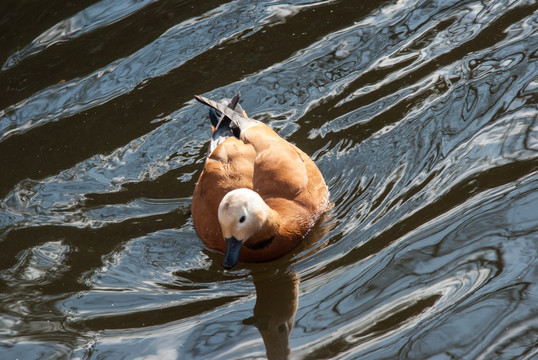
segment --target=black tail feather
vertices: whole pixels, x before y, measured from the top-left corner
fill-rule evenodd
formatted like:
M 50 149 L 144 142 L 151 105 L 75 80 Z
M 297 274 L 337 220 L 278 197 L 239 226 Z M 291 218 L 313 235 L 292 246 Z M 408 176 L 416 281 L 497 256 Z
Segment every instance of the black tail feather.
M 210 120 L 215 130 L 212 137 L 215 140 L 221 137 L 227 137 L 232 136 L 239 137 L 239 129 L 231 126 L 232 122 L 230 118 L 224 115 L 219 111 L 213 108 L 209 108 L 209 114 Z M 228 108 L 235 110 L 241 113 L 241 107 L 239 104 L 239 109 L 237 109 L 240 98 L 240 93 L 238 92 L 231 100 L 228 104 Z
M 209 116 L 212 124 L 215 129 L 218 127 L 220 120 L 221 122 L 222 113 L 214 108 L 210 108 L 209 111 Z M 232 99 L 227 106 L 233 110 L 235 110 L 238 104 L 240 97 L 240 93 L 237 93 Z M 229 126 L 229 118 L 228 121 L 225 121 L 224 124 L 220 124 L 225 126 Z
M 233 137 L 240 138 L 240 130 L 236 123 L 232 121 L 228 116 L 235 117 L 236 116 L 243 116 L 243 111 L 240 105 L 239 106 L 240 93 L 237 93 L 228 104 L 227 108 L 221 103 L 214 102 L 199 96 L 194 97 L 199 101 L 210 106 L 209 115 L 211 123 L 214 129 L 211 139 L 210 146 L 208 149 L 208 157 L 219 144 L 229 137 Z M 222 113 L 229 113 L 227 116 Z M 221 111 L 217 110 L 218 107 Z

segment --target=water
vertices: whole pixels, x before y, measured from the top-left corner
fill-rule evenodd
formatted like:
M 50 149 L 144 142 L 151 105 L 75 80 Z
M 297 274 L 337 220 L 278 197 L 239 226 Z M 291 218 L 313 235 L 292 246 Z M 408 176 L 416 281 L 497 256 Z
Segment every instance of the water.
M 0 353 L 1 359 L 246 359 L 266 357 L 304 359 L 532 359 L 538 357 L 538 60 L 538 6 L 535 1 L 306 1 L 300 2 L 204 1 L 87 1 L 67 3 L 60 1 L 4 2 L 0 11 Z M 208 110 L 193 100 L 195 93 L 215 99 L 231 96 L 241 90 L 244 109 L 311 155 L 326 178 L 334 207 L 301 247 L 285 258 L 265 264 L 241 264 L 228 273 L 220 267 L 222 256 L 208 251 L 197 237 L 190 218 L 191 195 L 203 165 L 209 137 Z

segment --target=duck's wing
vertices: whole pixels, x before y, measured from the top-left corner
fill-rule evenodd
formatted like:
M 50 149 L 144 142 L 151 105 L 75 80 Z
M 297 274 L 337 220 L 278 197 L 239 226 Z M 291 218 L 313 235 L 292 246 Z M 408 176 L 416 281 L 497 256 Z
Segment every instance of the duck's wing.
M 255 120 L 247 118 L 217 102 L 200 96 L 194 96 L 198 101 L 219 111 L 229 118 L 240 130 L 240 139 L 253 146 L 257 154 L 254 164 L 255 169 L 253 178 L 254 186 L 262 196 L 282 197 L 292 199 L 305 190 L 308 180 L 308 173 L 304 161 L 311 161 L 307 156 L 301 157 L 301 151 L 280 137 L 269 127 Z M 244 132 L 250 128 L 247 139 L 243 136 Z

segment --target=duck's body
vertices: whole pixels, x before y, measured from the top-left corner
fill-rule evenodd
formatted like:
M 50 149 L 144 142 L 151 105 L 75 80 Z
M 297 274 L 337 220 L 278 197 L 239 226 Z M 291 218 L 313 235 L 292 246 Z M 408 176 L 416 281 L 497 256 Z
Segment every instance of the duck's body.
M 231 109 L 205 98 L 197 97 L 198 100 L 224 113 L 227 118 L 216 126 L 214 134 L 219 131 L 226 134 L 225 138 L 213 136 L 210 148 L 215 147 L 208 155 L 205 166 L 194 191 L 192 203 L 192 215 L 195 228 L 204 243 L 211 249 L 226 253 L 224 267 L 232 267 L 237 260 L 245 262 L 262 262 L 272 260 L 284 255 L 293 249 L 304 237 L 327 208 L 328 202 L 328 190 L 322 175 L 313 161 L 302 151 L 278 136 L 272 129 L 262 123 L 245 117 Z M 230 239 L 234 239 L 236 244 L 235 250 L 231 250 Z M 219 130 L 224 126 L 230 127 L 229 131 Z

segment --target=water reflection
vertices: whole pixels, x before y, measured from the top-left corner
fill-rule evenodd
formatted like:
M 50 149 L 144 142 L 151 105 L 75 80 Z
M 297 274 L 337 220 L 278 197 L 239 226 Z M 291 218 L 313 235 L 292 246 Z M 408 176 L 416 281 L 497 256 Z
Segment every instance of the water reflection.
M 335 225 L 333 212 L 330 208 L 320 218 L 300 245 L 289 254 L 276 263 L 276 267 L 260 265 L 251 268 L 251 274 L 255 288 L 256 300 L 253 310 L 253 316 L 243 320 L 242 324 L 255 326 L 261 335 L 265 346 L 267 358 L 271 360 L 276 359 L 291 359 L 290 334 L 294 325 L 295 317 L 298 306 L 300 278 L 291 265 L 294 261 L 307 258 L 324 248 L 327 244 L 322 241 Z
M 268 360 L 285 359 L 290 359 L 290 353 L 289 336 L 293 326 L 298 304 L 298 296 L 299 280 L 296 273 L 288 271 L 279 271 L 273 274 L 269 273 L 254 273 L 253 277 L 256 290 L 256 303 L 254 309 L 254 316 L 244 320 L 243 323 L 247 325 L 253 325 L 257 328 L 261 335 L 266 348 L 266 352 Z

